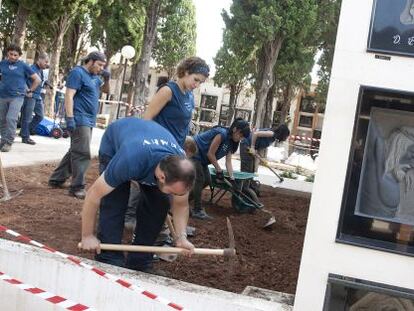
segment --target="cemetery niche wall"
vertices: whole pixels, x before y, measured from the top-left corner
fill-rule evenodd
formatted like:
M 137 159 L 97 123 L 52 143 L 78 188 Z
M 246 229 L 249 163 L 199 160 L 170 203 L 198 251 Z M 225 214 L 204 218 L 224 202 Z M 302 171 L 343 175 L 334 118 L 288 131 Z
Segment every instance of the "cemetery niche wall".
M 342 202 L 340 219 L 337 235 L 337 242 L 345 243 L 399 253 L 414 256 L 413 230 L 414 220 L 414 94 L 369 87 L 361 87 L 355 120 L 353 136 Z

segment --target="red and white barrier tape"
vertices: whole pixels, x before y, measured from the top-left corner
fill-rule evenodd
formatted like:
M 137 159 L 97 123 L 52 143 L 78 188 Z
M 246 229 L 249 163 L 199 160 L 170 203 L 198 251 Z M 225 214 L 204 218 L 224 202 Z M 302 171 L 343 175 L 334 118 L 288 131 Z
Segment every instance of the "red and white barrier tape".
M 89 311 L 96 310 L 82 304 L 76 303 L 61 296 L 56 295 L 52 293 L 28 284 L 24 284 L 24 283 L 0 271 L 0 279 L 6 282 L 39 298 L 49 302 L 66 310 L 77 311 L 91 310 Z
M 317 142 L 318 142 L 322 141 L 320 139 L 312 138 L 308 137 L 300 136 L 291 135 L 290 138 L 292 140 L 303 140 L 301 139 L 305 140 Z
M 141 286 L 130 283 L 104 271 L 81 261 L 81 260 L 73 256 L 62 253 L 52 248 L 42 244 L 18 233 L 4 226 L 0 225 L 0 232 L 2 231 L 10 235 L 14 236 L 17 240 L 33 245 L 42 249 L 60 256 L 80 266 L 92 271 L 97 274 L 118 284 L 122 286 L 137 292 L 145 296 L 146 297 L 163 304 L 175 310 L 188 310 L 177 304 L 169 301 L 155 294 L 145 290 Z

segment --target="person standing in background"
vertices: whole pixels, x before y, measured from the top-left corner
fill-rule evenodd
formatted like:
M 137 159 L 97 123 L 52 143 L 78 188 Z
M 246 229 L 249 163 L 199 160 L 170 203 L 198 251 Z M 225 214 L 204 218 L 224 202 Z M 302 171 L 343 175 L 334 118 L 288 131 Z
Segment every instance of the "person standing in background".
M 85 175 L 91 161 L 90 145 L 92 134 L 92 129 L 96 123 L 96 118 L 99 108 L 99 103 L 100 89 L 104 83 L 98 75 L 102 72 L 106 63 L 106 56 L 100 52 L 91 52 L 85 59 L 83 65 L 74 67 L 67 77 L 65 98 L 66 124 L 67 129 L 70 133 L 71 139 L 70 149 L 63 158 L 58 166 L 54 171 L 49 179 L 49 186 L 59 188 L 61 188 L 67 179 L 71 176 L 71 185 L 69 190 L 69 194 L 79 199 L 84 199 L 86 194 L 85 189 Z
M 0 151 L 5 152 L 9 152 L 14 141 L 17 125 L 18 116 L 24 101 L 24 96 L 31 98 L 34 92 L 40 84 L 41 80 L 28 64 L 20 60 L 22 53 L 22 51 L 20 47 L 16 45 L 10 45 L 7 49 L 7 59 L 0 61 L 0 68 L 1 79 L 0 84 L 0 132 L 1 136 L 0 147 Z M 32 82 L 30 88 L 28 88 L 26 83 L 29 78 Z
M 26 144 L 35 145 L 35 141 L 30 138 L 30 134 L 34 132 L 38 124 L 43 120 L 44 116 L 44 107 L 43 100 L 41 94 L 45 81 L 46 81 L 43 72 L 43 70 L 47 68 L 49 63 L 49 56 L 45 53 L 40 53 L 35 64 L 32 65 L 31 68 L 39 77 L 41 79 L 41 83 L 33 92 L 32 97 L 25 96 L 23 105 L 21 111 L 21 126 L 20 135 L 22 138 L 22 142 Z M 29 88 L 32 86 L 32 81 L 28 79 L 27 84 Z M 33 111 L 36 114 L 33 118 Z

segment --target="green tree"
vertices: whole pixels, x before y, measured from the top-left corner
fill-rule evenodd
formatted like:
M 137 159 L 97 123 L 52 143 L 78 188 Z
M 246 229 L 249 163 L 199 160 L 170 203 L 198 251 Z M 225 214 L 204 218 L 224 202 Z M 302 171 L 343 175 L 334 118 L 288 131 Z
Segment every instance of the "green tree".
M 225 86 L 230 90 L 229 107 L 227 117 L 226 124 L 230 125 L 233 119 L 236 105 L 240 93 L 246 85 L 247 79 L 252 70 L 251 67 L 251 62 L 246 62 L 246 59 L 242 56 L 238 55 L 237 50 L 233 49 L 234 43 L 230 40 L 235 37 L 229 36 L 229 30 L 225 30 L 223 33 L 223 45 L 216 54 L 214 61 L 216 68 L 216 72 L 214 78 L 214 82 L 220 87 Z
M 322 53 L 318 61 L 320 68 L 318 72 L 319 81 L 316 90 L 316 100 L 321 109 L 325 108 L 329 84 L 333 59 L 336 37 L 341 4 L 341 0 L 333 0 L 329 1 L 327 0 L 329 5 L 326 5 L 325 17 L 324 15 L 323 19 L 325 22 L 321 37 L 319 48 L 322 52 Z
M 158 32 L 157 41 L 153 53 L 153 57 L 157 64 L 159 70 L 164 70 L 168 73 L 168 78 L 171 78 L 174 74 L 177 63 L 182 59 L 190 56 L 195 55 L 196 37 L 195 7 L 191 0 L 182 0 L 177 4 L 171 1 L 166 7 L 164 13 L 164 17 L 160 18 L 158 25 Z
M 317 8 L 317 4 L 316 0 L 305 0 L 301 1 L 285 0 L 258 0 L 254 1 L 242 0 L 234 0 L 229 12 L 232 13 L 225 16 L 226 24 L 231 29 L 231 33 L 238 38 L 238 50 L 242 52 L 247 58 L 253 58 L 256 62 L 256 67 L 254 79 L 254 84 L 256 96 L 255 105 L 255 123 L 256 127 L 262 127 L 266 113 L 265 105 L 268 93 L 274 83 L 274 76 L 273 71 L 279 55 L 280 50 L 285 40 L 294 37 L 299 40 L 307 36 L 309 29 L 312 29 L 316 20 Z

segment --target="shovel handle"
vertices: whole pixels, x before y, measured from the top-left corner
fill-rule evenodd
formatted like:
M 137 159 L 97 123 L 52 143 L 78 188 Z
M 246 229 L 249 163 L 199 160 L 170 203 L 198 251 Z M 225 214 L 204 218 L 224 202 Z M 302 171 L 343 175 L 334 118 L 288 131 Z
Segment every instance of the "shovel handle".
M 175 247 L 146 246 L 142 245 L 136 245 L 114 244 L 100 244 L 101 250 L 118 251 L 137 252 L 145 252 L 163 254 L 180 254 L 185 253 L 186 249 Z M 227 256 L 234 256 L 236 253 L 235 249 L 229 249 L 231 248 L 223 249 L 216 249 L 198 248 L 194 248 L 194 254 L 201 255 Z M 80 248 L 81 244 L 79 242 L 78 247 Z

